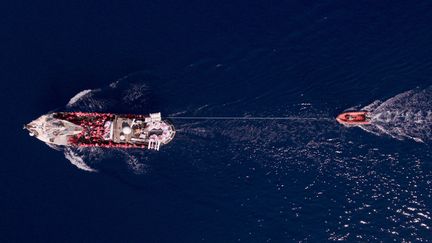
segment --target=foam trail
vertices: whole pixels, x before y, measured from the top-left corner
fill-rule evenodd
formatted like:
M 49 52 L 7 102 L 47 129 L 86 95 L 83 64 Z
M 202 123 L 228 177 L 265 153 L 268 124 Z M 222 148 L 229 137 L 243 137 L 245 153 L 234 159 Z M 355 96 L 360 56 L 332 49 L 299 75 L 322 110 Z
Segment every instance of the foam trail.
M 79 100 L 83 98 L 88 95 L 88 94 L 92 92 L 92 90 L 90 89 L 86 90 L 84 90 L 78 93 L 73 97 L 70 100 L 67 104 L 67 105 L 65 106 L 70 107 L 74 104 Z
M 87 165 L 84 161 L 79 155 L 72 151 L 73 150 L 65 146 L 64 153 L 65 157 L 74 165 L 78 168 L 86 171 L 93 172 L 97 172 L 96 170 Z
M 377 135 L 387 135 L 399 140 L 407 139 L 411 139 L 417 142 L 425 142 L 432 139 L 432 86 L 422 90 L 418 89 L 410 90 L 395 96 L 383 102 L 376 101 L 362 109 L 367 110 L 371 113 L 371 125 L 359 126 L 364 130 Z

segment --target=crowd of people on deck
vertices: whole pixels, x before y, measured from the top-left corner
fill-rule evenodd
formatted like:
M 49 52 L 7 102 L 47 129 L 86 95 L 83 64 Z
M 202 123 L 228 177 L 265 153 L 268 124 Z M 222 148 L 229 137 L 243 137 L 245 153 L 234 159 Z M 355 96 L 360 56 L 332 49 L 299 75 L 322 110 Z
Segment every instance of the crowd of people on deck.
M 92 147 L 96 146 L 105 147 L 133 148 L 146 148 L 148 145 L 126 144 L 115 143 L 110 140 L 105 140 L 104 136 L 107 131 L 105 127 L 105 122 L 114 120 L 115 115 L 107 113 L 94 113 L 72 112 L 66 112 L 64 113 L 57 113 L 56 118 L 69 121 L 84 128 L 84 131 L 77 135 L 71 138 L 71 143 L 81 146 L 86 147 Z M 127 117 L 133 118 L 137 115 L 124 115 Z

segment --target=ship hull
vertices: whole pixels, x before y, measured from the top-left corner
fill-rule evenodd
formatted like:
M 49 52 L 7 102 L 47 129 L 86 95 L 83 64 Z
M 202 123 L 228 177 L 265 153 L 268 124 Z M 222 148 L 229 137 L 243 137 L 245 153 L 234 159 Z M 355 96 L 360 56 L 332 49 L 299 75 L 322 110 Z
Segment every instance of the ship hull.
M 152 149 L 159 150 L 159 146 L 168 144 L 175 137 L 175 129 L 171 122 L 162 119 L 159 113 L 150 114 L 149 116 L 128 114 L 96 113 L 74 112 L 58 112 L 44 115 L 24 127 L 29 130 L 30 134 L 43 141 L 50 144 L 77 147 L 94 147 L 117 148 L 133 148 Z

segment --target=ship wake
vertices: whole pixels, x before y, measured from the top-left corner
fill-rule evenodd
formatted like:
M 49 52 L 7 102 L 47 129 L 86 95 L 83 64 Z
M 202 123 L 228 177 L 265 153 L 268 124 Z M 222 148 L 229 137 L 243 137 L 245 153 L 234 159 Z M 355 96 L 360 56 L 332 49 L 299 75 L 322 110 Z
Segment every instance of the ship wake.
M 96 172 L 98 171 L 94 169 L 87 165 L 83 158 L 83 155 L 79 155 L 74 149 L 67 147 L 65 147 L 64 152 L 63 150 L 66 159 L 67 159 L 75 166 L 80 169 L 90 172 Z
M 366 131 L 378 135 L 386 135 L 399 140 L 411 139 L 417 142 L 423 142 L 425 143 L 431 140 L 432 136 L 432 113 L 431 109 L 432 105 L 432 86 L 425 89 L 414 89 L 397 95 L 383 102 L 378 100 L 363 108 L 363 109 L 371 112 L 371 125 L 359 126 Z

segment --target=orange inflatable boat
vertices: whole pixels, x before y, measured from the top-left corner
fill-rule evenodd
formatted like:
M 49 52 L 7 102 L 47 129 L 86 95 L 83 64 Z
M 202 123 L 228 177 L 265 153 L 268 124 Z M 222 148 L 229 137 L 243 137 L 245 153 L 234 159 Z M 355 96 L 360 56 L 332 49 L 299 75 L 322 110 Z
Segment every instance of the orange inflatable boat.
M 365 125 L 370 124 L 370 121 L 369 112 L 365 111 L 356 111 L 352 112 L 346 112 L 342 113 L 336 117 L 336 120 L 340 123 L 346 125 Z

